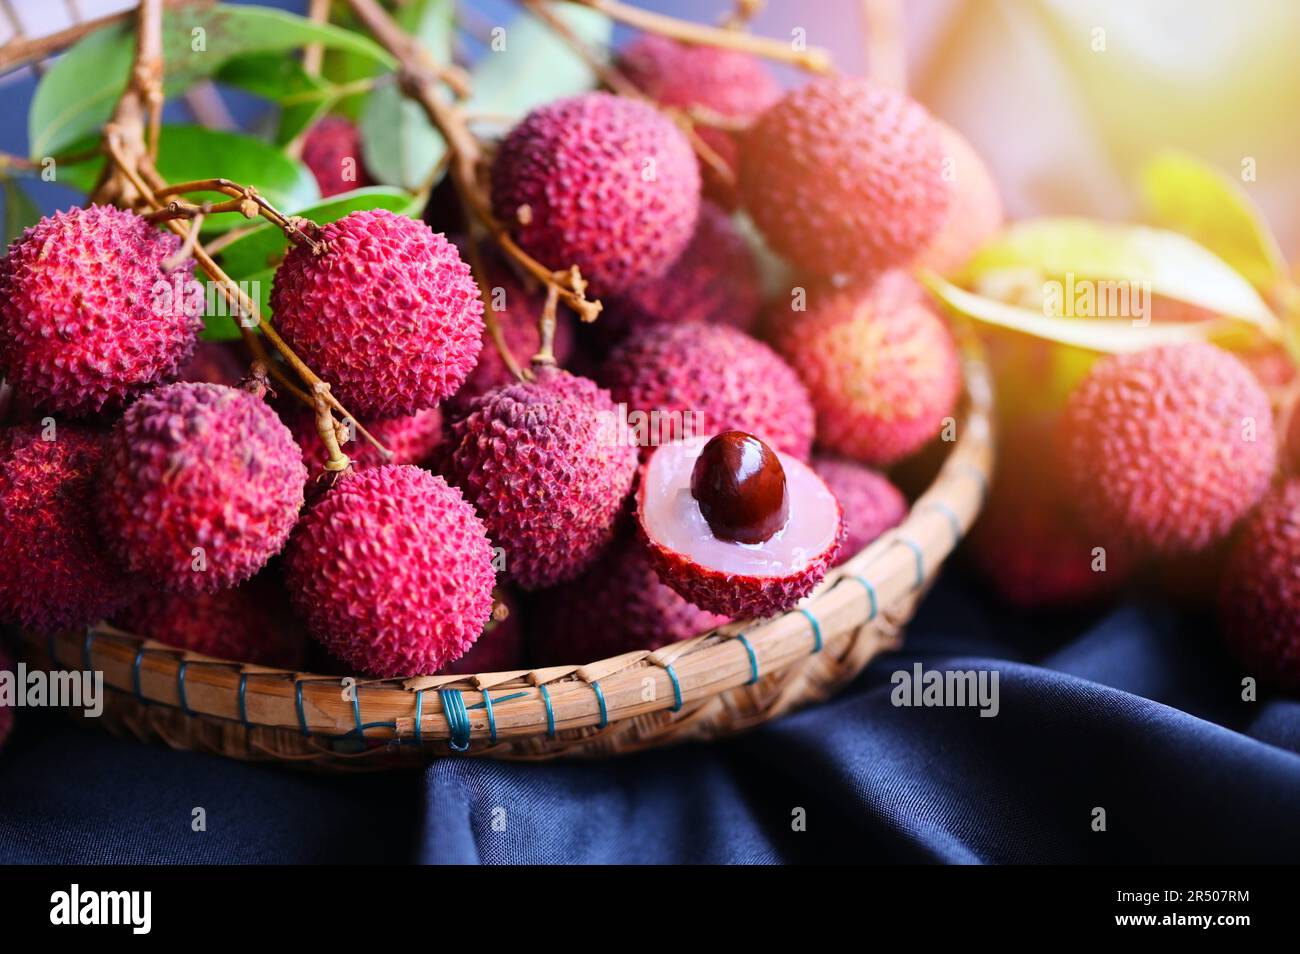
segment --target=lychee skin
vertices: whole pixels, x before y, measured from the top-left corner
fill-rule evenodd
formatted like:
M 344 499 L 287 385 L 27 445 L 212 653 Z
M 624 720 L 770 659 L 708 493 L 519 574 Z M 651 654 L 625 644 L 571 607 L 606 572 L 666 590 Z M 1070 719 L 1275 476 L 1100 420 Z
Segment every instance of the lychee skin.
M 176 383 L 159 388 L 135 401 L 112 432 L 100 477 L 97 499 L 105 545 L 128 567 L 162 589 L 178 593 L 214 592 L 247 580 L 283 547 L 302 507 L 306 471 L 300 450 L 288 429 L 260 397 L 243 390 L 205 383 Z
M 1253 375 L 1232 355 L 1210 344 L 1192 343 L 1109 356 L 1096 363 L 1068 400 L 1060 425 L 1065 465 L 1083 515 L 1104 541 L 1115 540 L 1154 554 L 1198 552 L 1222 539 L 1268 489 L 1276 460 L 1276 446 L 1269 398 Z M 1244 439 L 1252 426 L 1255 440 Z
M 276 271 L 270 301 L 277 328 L 290 345 L 332 387 L 334 396 L 354 414 L 376 418 L 410 414 L 436 405 L 459 389 L 478 358 L 483 330 L 483 304 L 468 266 L 462 262 L 454 245 L 421 223 L 381 209 L 356 211 L 321 228 L 326 250 L 318 256 L 306 242 L 292 247 Z
M 575 581 L 541 592 L 536 603 L 537 626 L 531 631 L 533 652 L 541 665 L 585 664 L 628 652 L 654 649 L 705 633 L 729 621 L 726 617 L 699 609 L 661 581 L 652 566 L 647 552 L 636 535 L 628 534 L 614 541 L 596 563 Z
M 993 238 L 1003 227 L 1003 208 L 999 189 L 989 169 L 968 141 L 954 129 L 937 121 L 945 162 L 950 162 L 955 179 L 950 183 L 950 203 L 941 226 L 916 259 L 915 266 L 930 269 L 940 274 L 950 274 L 961 268 L 977 250 Z
M 481 515 L 494 542 L 505 549 L 505 571 L 521 588 L 536 589 L 573 579 L 593 561 L 612 536 L 615 520 L 632 485 L 638 453 L 619 431 L 615 407 L 607 392 L 588 380 L 553 367 L 539 368 L 534 382 L 505 385 L 478 398 L 467 416 L 453 424 L 449 474 Z
M 457 490 L 438 477 L 411 465 L 389 465 L 347 474 L 304 514 L 287 548 L 284 574 L 295 607 L 328 652 L 364 673 L 386 678 L 432 674 L 468 651 L 481 634 L 493 607 L 493 552 L 482 522 Z
M 40 407 L 78 418 L 120 405 L 158 382 L 171 378 L 189 357 L 202 325 L 202 315 L 186 315 L 186 290 L 191 286 L 194 263 L 190 259 L 166 274 L 161 265 L 179 249 L 179 238 L 155 227 L 136 214 L 111 207 L 94 205 L 48 216 L 11 243 L 8 256 L 0 260 L 0 375 Z
M 400 417 L 377 420 L 369 423 L 366 428 L 393 455 L 388 459 L 357 431 L 347 443 L 340 442 L 340 450 L 349 457 L 354 470 L 391 464 L 429 465 L 445 442 L 446 436 L 441 410 L 435 407 Z M 302 451 L 304 461 L 308 468 L 308 480 L 313 483 L 326 475 L 325 464 L 328 458 L 325 446 L 319 437 L 315 415 L 303 407 L 289 414 L 287 423 L 292 434 Z
M 814 456 L 812 466 L 841 504 L 846 534 L 844 544 L 834 565 L 838 565 L 855 556 L 887 530 L 901 523 L 908 511 L 907 499 L 884 475 L 854 462 L 833 457 Z
M 867 287 L 813 289 L 805 312 L 780 312 L 773 336 L 778 350 L 802 378 L 817 414 L 817 442 L 828 451 L 876 467 L 887 467 L 920 449 L 940 432 L 946 419 L 952 415 L 961 390 L 961 366 L 955 342 L 947 326 L 929 304 L 921 287 L 903 271 L 889 271 Z
M 95 476 L 106 451 L 105 435 L 73 425 L 60 425 L 48 441 L 40 425 L 0 429 L 0 619 L 44 634 L 82 628 L 102 620 L 135 595 L 134 585 L 105 553 L 96 532 L 97 516 L 94 505 Z
M 771 247 L 801 269 L 817 275 L 867 275 L 910 262 L 940 231 L 948 207 L 950 190 L 942 175 L 943 151 L 937 125 L 924 108 L 906 96 L 865 79 L 836 75 L 821 78 L 791 91 L 758 118 L 744 138 L 739 169 L 739 190 L 749 212 Z
M 662 36 L 647 34 L 636 39 L 620 52 L 618 66 L 625 76 L 645 94 L 662 106 L 679 108 L 702 107 L 724 118 L 750 122 L 780 98 L 781 88 L 761 60 L 748 54 L 715 46 L 684 44 Z M 697 123 L 696 133 L 731 170 L 736 170 L 740 145 L 734 133 Z M 728 184 L 709 163 L 700 161 L 704 194 L 726 208 L 734 208 L 738 201 L 734 184 Z
M 594 297 L 623 293 L 638 283 L 664 273 L 685 249 L 694 230 L 699 208 L 700 177 L 692 147 L 677 126 L 646 102 L 595 92 L 550 103 L 534 110 L 512 129 L 500 147 L 491 170 L 492 205 L 497 218 L 508 226 L 521 247 L 550 268 L 563 269 L 577 264 Z
M 655 437 L 664 437 L 665 421 L 674 422 L 667 439 L 737 430 L 756 435 L 776 449 L 806 461 L 813 441 L 814 414 L 808 395 L 797 374 L 771 349 L 734 327 L 696 323 L 650 326 L 630 336 L 608 356 L 597 377 L 617 402 L 624 403 L 631 412 L 659 412 L 661 425 Z M 649 441 L 643 452 L 648 453 L 655 441 Z
M 248 365 L 238 357 L 231 345 L 227 342 L 199 341 L 189 361 L 179 369 L 176 378 L 181 381 L 201 382 L 234 386 L 238 385 L 248 374 Z
M 524 668 L 524 634 L 518 604 L 504 589 L 498 589 L 494 595 L 497 602 L 505 606 L 508 614 L 503 620 L 489 619 L 482 634 L 466 654 L 442 667 L 441 673 L 463 675 L 491 672 L 504 672 Z
M 360 132 L 354 123 L 341 116 L 327 116 L 314 124 L 303 139 L 302 160 L 316 178 L 322 198 L 326 198 L 374 184 L 362 164 L 362 146 Z M 345 172 L 351 177 L 345 179 Z
M 1290 691 L 1300 691 L 1300 479 L 1292 479 L 1270 492 L 1246 521 L 1230 555 L 1220 595 L 1220 613 L 1225 635 L 1231 649 L 1249 668 L 1251 673 Z

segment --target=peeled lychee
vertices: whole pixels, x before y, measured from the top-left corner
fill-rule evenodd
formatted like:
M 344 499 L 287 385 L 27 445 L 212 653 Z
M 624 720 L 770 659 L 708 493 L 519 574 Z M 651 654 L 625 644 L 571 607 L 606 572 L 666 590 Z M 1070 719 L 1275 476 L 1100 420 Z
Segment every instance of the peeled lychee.
M 306 472 L 300 450 L 288 429 L 260 396 L 245 390 L 203 383 L 176 383 L 159 388 L 135 401 L 112 432 L 97 491 L 102 532 L 111 553 L 158 588 L 179 593 L 215 592 L 249 579 L 284 545 L 302 507 Z
M 492 203 L 496 217 L 508 227 L 522 248 L 553 270 L 578 266 L 594 297 L 625 292 L 638 283 L 664 273 L 688 246 L 698 216 L 700 180 L 693 149 L 677 126 L 646 102 L 595 92 L 546 104 L 529 113 L 507 136 L 499 148 L 491 170 Z
M 37 406 L 72 416 L 83 416 L 116 406 L 175 373 L 189 357 L 202 324 L 202 314 L 190 314 L 193 261 L 188 259 L 165 272 L 164 261 L 177 252 L 180 240 L 133 213 L 106 206 L 72 209 L 42 219 L 10 245 L 8 256 L 0 259 L 0 374 Z
M 946 181 L 950 184 L 950 203 L 941 226 L 915 260 L 915 265 L 943 274 L 955 272 L 968 261 L 977 250 L 993 238 L 1003 227 L 1003 211 L 1001 197 L 996 183 L 987 167 L 968 141 L 954 129 L 936 120 L 940 132 Z
M 372 181 L 364 168 L 360 132 L 352 122 L 341 116 L 326 116 L 312 126 L 303 140 L 301 157 L 304 163 L 310 169 L 318 184 L 321 196 L 325 198 L 371 185 Z
M 884 475 L 855 462 L 827 456 L 814 456 L 812 463 L 813 469 L 829 488 L 841 505 L 846 534 L 845 541 L 836 565 L 855 556 L 887 530 L 901 523 L 908 510 L 906 498 Z
M 780 310 L 775 316 L 773 335 L 777 348 L 802 378 L 817 414 L 817 440 L 826 450 L 877 467 L 889 466 L 918 450 L 937 435 L 953 412 L 961 389 L 961 370 L 956 344 L 946 324 L 932 308 L 919 285 L 903 271 L 891 271 L 864 287 L 833 288 L 829 286 L 811 290 L 805 311 Z
M 382 677 L 405 677 L 434 673 L 468 651 L 481 634 L 493 608 L 493 552 L 482 522 L 458 491 L 439 477 L 410 465 L 389 465 L 346 474 L 303 516 L 285 554 L 285 576 L 295 608 L 328 651 L 361 672 Z
M 592 567 L 574 581 L 539 593 L 535 608 L 536 626 L 529 630 L 537 663 L 544 665 L 585 664 L 627 652 L 654 649 L 707 632 L 728 621 L 726 617 L 697 608 L 660 580 L 641 541 L 631 534 L 617 539 Z
M 1097 362 L 1069 399 L 1060 424 L 1066 470 L 1082 512 L 1102 543 L 1121 541 L 1158 555 L 1202 550 L 1223 538 L 1268 489 L 1277 456 L 1269 398 L 1253 375 L 1234 356 L 1209 344 L 1191 343 L 1109 356 Z
M 771 247 L 800 268 L 817 275 L 845 274 L 856 278 L 909 262 L 937 236 L 947 213 L 950 189 L 942 174 L 943 148 L 937 124 L 921 105 L 902 94 L 861 78 L 833 74 L 793 90 L 760 116 L 747 133 L 741 152 L 738 189 L 750 214 Z
M 611 344 L 644 327 L 673 323 L 696 322 L 729 324 L 747 331 L 755 324 L 761 303 L 762 293 L 757 265 L 751 250 L 726 213 L 706 201 L 701 206 L 696 232 L 685 252 L 664 275 L 639 284 L 624 295 L 605 301 L 605 310 L 592 328 L 602 340 Z
M 321 228 L 324 251 L 319 254 L 307 243 L 292 246 L 275 275 L 270 301 L 278 330 L 311 368 L 332 385 L 334 396 L 354 414 L 377 418 L 410 414 L 436 405 L 459 389 L 477 360 L 481 346 L 483 304 L 468 266 L 462 262 L 455 246 L 420 222 L 380 209 L 357 211 Z
M 659 35 L 647 34 L 636 39 L 621 51 L 617 65 L 626 77 L 649 97 L 662 106 L 687 110 L 699 106 L 724 120 L 750 122 L 781 97 L 781 88 L 761 60 L 746 53 L 715 46 L 681 43 Z M 737 135 L 699 121 L 695 131 L 730 169 L 736 170 L 740 144 Z M 708 163 L 700 162 L 705 194 L 726 207 L 734 207 L 737 201 L 734 185 L 729 185 Z
M 597 379 L 609 389 L 615 401 L 628 405 L 629 425 L 643 449 L 684 437 L 708 435 L 735 428 L 758 436 L 778 450 L 807 460 L 813 439 L 813 410 L 799 376 L 769 347 L 731 326 L 686 323 L 647 327 L 634 334 L 612 352 L 601 368 Z
M 449 474 L 480 513 L 494 542 L 505 549 L 505 571 L 525 590 L 548 586 L 574 578 L 588 566 L 611 538 L 616 518 L 630 489 L 636 468 L 637 452 L 619 426 L 616 411 L 608 393 L 591 382 L 555 367 L 539 367 L 533 382 L 504 385 L 480 397 L 465 417 L 453 424 Z
M 727 524 L 708 513 L 711 493 L 701 489 L 716 482 L 704 479 L 696 468 L 711 442 L 730 438 L 727 434 L 676 442 L 658 447 L 644 465 L 637 494 L 637 520 L 655 569 L 662 581 L 700 609 L 737 618 L 763 617 L 786 611 L 811 592 L 824 577 L 840 550 L 845 533 L 840 506 L 833 494 L 809 466 L 789 455 L 773 451 L 783 472 L 788 512 L 784 525 L 759 542 L 741 542 L 723 529 Z M 774 500 L 764 491 L 754 504 L 755 526 L 769 529 Z M 744 479 L 737 479 L 739 495 L 745 496 Z
M 1253 674 L 1290 691 L 1300 691 L 1300 480 L 1292 479 L 1270 492 L 1244 524 L 1229 559 L 1220 596 L 1220 609 L 1225 635 L 1231 648 Z
M 72 425 L 30 425 L 0 430 L 0 620 L 47 634 L 95 624 L 134 596 L 134 584 L 105 552 L 96 532 L 97 518 L 93 497 L 97 471 L 106 453 L 105 435 Z
M 442 412 L 435 407 L 404 416 L 371 421 L 366 428 L 393 455 L 388 460 L 350 424 L 343 422 L 339 448 L 351 461 L 354 470 L 391 464 L 429 465 L 445 441 Z M 328 454 L 317 430 L 317 420 L 313 413 L 304 408 L 295 410 L 289 417 L 288 423 L 293 436 L 301 449 L 308 469 L 308 481 L 316 481 L 324 475 Z
M 444 666 L 440 672 L 462 675 L 491 672 L 504 672 L 523 668 L 525 664 L 523 632 L 518 605 L 504 590 L 499 589 L 494 593 L 498 606 L 504 608 L 505 616 L 501 619 L 496 619 L 496 608 L 485 626 L 483 632 L 466 654 Z

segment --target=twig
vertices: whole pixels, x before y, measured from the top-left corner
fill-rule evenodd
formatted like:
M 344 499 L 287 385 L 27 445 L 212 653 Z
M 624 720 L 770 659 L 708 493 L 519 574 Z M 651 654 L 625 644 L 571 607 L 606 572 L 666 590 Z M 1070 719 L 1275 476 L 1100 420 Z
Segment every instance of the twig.
M 722 19 L 721 24 L 724 29 L 740 30 L 747 29 L 751 21 L 760 13 L 764 6 L 764 0 L 736 0 L 733 9 Z

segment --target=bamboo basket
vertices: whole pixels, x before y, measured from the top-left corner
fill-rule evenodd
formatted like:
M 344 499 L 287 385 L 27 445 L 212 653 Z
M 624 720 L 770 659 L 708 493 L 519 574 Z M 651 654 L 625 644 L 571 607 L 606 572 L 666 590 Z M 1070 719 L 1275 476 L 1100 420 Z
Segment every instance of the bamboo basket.
M 135 636 L 105 624 L 51 637 L 22 633 L 30 662 L 54 669 L 102 670 L 107 690 L 101 723 L 117 734 L 248 760 L 274 760 L 330 771 L 395 768 L 454 754 L 516 760 L 603 756 L 736 733 L 829 696 L 860 672 L 874 655 L 900 644 L 901 627 L 979 512 L 989 482 L 993 456 L 992 393 L 988 370 L 972 334 L 962 340 L 965 396 L 953 446 L 930 487 L 914 503 L 905 521 L 834 570 L 799 607 L 766 621 L 738 622 L 652 652 L 640 651 L 578 665 L 473 675 L 351 680 L 214 659 Z

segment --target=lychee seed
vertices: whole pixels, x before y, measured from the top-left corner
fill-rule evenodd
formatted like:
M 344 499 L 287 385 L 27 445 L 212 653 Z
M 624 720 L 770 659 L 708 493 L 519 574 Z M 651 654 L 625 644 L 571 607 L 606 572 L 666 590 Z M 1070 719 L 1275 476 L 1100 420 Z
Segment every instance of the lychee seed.
M 705 445 L 694 465 L 690 483 L 690 491 L 711 531 L 718 539 L 749 544 L 763 543 L 784 528 L 789 518 L 789 500 L 785 473 L 778 457 L 769 447 L 757 438 L 739 431 L 728 431 L 711 438 Z

